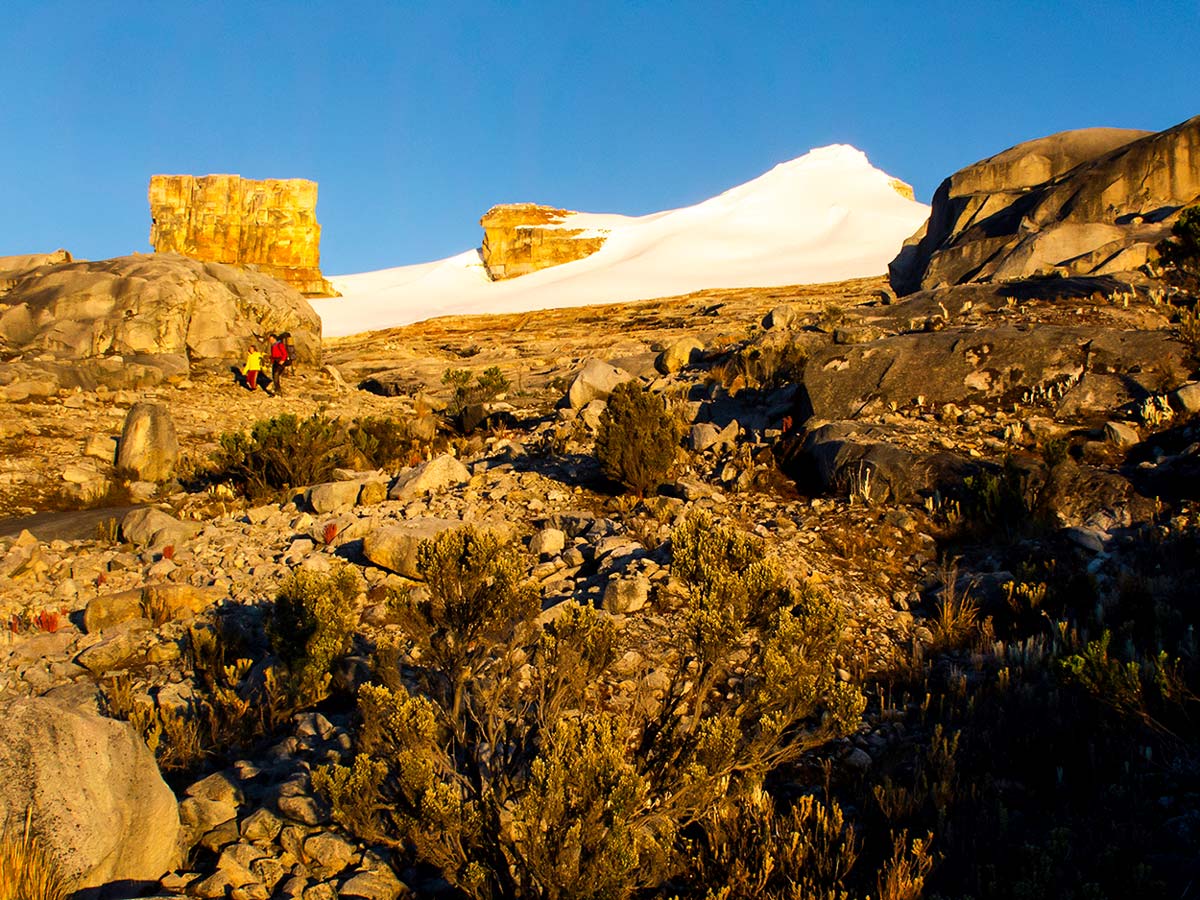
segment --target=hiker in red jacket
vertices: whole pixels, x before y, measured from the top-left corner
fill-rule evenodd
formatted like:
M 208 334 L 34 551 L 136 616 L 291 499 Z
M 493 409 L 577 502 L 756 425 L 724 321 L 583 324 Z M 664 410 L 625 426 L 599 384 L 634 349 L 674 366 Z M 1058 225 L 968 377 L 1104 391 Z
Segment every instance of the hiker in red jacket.
M 272 387 L 274 396 L 282 396 L 282 375 L 285 369 L 291 365 L 291 355 L 287 340 L 291 333 L 284 332 L 278 336 L 277 340 L 270 346 L 270 355 L 272 370 Z

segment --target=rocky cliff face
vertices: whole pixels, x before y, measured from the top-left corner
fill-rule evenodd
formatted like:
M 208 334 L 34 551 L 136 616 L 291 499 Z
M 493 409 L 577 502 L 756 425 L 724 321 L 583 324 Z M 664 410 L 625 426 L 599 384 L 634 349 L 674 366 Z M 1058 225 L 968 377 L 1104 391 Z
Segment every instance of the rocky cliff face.
M 317 183 L 302 179 L 245 180 L 236 175 L 152 175 L 149 192 L 152 221 L 150 240 L 157 252 L 175 252 L 203 261 L 252 266 L 260 272 L 282 281 L 309 296 L 331 296 L 336 294 L 319 270 L 320 227 L 315 218 Z
M 504 280 L 586 257 L 600 249 L 606 238 L 602 235 L 589 234 L 587 229 L 562 227 L 566 217 L 572 215 L 571 211 L 530 203 L 494 205 L 481 219 L 485 234 L 482 249 L 484 263 L 492 280 Z
M 1146 262 L 1155 243 L 1166 234 L 1180 208 L 1200 200 L 1200 116 L 1160 133 L 1118 129 L 1090 129 L 1070 131 L 1023 143 L 957 172 L 942 183 L 935 195 L 929 222 L 909 239 L 889 268 L 893 287 L 900 293 L 970 282 L 1005 281 L 1043 274 L 1096 275 L 1135 270 Z

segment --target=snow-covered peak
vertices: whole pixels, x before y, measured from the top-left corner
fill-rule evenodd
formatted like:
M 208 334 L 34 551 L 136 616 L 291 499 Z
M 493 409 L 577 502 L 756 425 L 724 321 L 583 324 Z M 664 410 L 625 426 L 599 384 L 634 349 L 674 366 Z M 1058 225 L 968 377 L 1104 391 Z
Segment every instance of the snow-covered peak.
M 490 282 L 476 251 L 468 251 L 438 262 L 330 278 L 343 297 L 312 301 L 329 337 L 406 324 L 442 315 L 513 312 L 655 298 L 710 288 L 764 287 L 833 281 L 882 274 L 904 241 L 928 217 L 929 207 L 900 195 L 894 178 L 872 166 L 863 152 L 843 143 L 816 149 L 696 205 L 639 217 L 584 213 L 567 215 L 558 227 L 583 229 L 608 236 L 601 250 L 588 257 L 505 281 Z

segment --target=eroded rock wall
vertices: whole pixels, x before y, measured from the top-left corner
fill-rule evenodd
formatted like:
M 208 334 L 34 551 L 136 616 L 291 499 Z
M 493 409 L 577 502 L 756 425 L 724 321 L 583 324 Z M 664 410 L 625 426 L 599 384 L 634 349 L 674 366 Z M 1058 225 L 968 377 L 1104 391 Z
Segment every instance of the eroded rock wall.
M 156 252 L 174 252 L 203 261 L 252 266 L 260 272 L 289 284 L 307 296 L 330 296 L 336 294 L 319 270 L 320 226 L 316 219 L 317 183 L 303 179 L 246 180 L 236 175 L 152 175 L 149 192 L 152 221 L 150 240 Z
M 482 249 L 484 263 L 492 280 L 505 280 L 586 257 L 600 249 L 606 238 L 602 235 L 589 234 L 586 229 L 561 226 L 571 211 L 530 203 L 494 205 L 480 220 L 485 232 Z

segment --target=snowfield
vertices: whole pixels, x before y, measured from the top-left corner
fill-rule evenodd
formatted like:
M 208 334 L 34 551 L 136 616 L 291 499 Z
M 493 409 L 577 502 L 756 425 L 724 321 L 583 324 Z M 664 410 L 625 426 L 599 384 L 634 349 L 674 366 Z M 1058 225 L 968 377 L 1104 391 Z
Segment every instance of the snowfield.
M 903 243 L 928 217 L 930 207 L 903 197 L 892 187 L 890 176 L 870 165 L 865 154 L 849 145 L 831 145 L 779 165 L 763 175 L 694 206 L 637 217 L 582 213 L 567 217 L 559 227 L 592 229 L 609 236 L 601 249 L 589 257 L 505 281 L 491 282 L 475 248 L 439 261 L 329 278 L 342 297 L 309 301 L 322 319 L 324 335 L 334 337 L 402 325 L 444 315 L 515 312 L 657 298 L 711 288 L 764 287 L 827 282 L 882 274 Z

